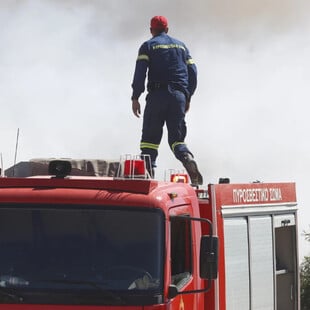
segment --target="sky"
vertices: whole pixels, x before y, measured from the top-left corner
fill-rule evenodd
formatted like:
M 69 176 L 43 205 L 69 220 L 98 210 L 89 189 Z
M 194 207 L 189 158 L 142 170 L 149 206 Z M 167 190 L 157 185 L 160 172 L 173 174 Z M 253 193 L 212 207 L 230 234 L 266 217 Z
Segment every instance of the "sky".
M 121 0 L 0 0 L 0 152 L 4 168 L 10 167 L 16 158 L 17 162 L 33 158 L 56 157 L 118 159 L 123 154 L 138 154 L 142 123 L 142 119 L 137 119 L 131 112 L 131 85 L 135 62 L 139 46 L 150 37 L 149 28 L 150 18 L 155 15 L 165 15 L 169 21 L 169 34 L 185 42 L 198 67 L 198 86 L 191 103 L 191 108 L 186 117 L 188 132 L 186 142 L 194 154 L 206 184 L 216 183 L 220 177 L 229 177 L 233 183 L 258 181 L 267 182 L 296 182 L 299 216 L 300 258 L 310 254 L 310 246 L 301 233 L 310 230 L 310 201 L 307 176 L 310 166 L 309 159 L 310 143 L 307 137 L 310 131 L 308 117 L 310 94 L 309 84 L 310 80 L 310 2 L 305 0 L 194 0 L 190 2 L 183 0 L 158 1 Z M 168 146 L 165 131 L 159 151 L 157 177 L 163 177 L 166 170 L 171 168 L 182 169 L 181 165 L 173 156 Z M 18 151 L 15 153 L 18 129 Z M 143 107 L 145 95 L 140 99 Z

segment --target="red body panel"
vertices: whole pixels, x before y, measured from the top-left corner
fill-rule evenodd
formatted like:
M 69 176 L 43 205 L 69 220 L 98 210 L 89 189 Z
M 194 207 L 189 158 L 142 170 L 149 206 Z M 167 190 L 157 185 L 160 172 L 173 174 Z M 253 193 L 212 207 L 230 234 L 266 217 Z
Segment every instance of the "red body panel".
M 256 204 L 264 205 L 284 203 L 289 203 L 296 202 L 296 198 L 295 183 L 253 183 L 251 184 L 221 184 L 215 185 L 216 197 L 216 205 L 220 208 L 223 206 L 237 206 L 258 205 Z

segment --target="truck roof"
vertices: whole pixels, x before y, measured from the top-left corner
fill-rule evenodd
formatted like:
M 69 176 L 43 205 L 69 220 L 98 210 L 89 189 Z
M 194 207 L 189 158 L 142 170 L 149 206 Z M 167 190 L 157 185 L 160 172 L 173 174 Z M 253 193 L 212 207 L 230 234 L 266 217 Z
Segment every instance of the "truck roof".
M 147 179 L 125 179 L 109 177 L 69 176 L 65 178 L 59 178 L 51 176 L 34 176 L 36 177 L 18 178 L 13 177 L 11 178 L 0 178 L 0 188 L 55 188 L 90 189 L 120 191 L 135 193 L 148 194 L 155 188 L 158 186 L 158 181 Z
M 188 184 L 175 183 L 145 179 L 127 179 L 75 176 L 71 177 L 61 178 L 42 176 L 44 177 L 14 178 L 0 178 L 0 204 L 20 204 L 69 205 L 83 206 L 102 205 L 131 207 L 130 206 L 149 208 L 161 208 L 165 214 L 172 206 L 189 204 L 196 198 L 196 191 Z

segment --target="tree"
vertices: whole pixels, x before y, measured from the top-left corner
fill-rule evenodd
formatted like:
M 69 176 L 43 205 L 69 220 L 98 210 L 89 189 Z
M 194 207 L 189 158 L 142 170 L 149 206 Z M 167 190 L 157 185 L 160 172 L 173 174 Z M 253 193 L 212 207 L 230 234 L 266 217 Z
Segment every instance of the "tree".
M 305 256 L 303 261 L 301 265 L 300 275 L 301 287 L 301 310 L 309 310 L 310 308 L 310 256 Z M 310 233 L 304 233 L 304 235 L 307 241 L 310 241 Z

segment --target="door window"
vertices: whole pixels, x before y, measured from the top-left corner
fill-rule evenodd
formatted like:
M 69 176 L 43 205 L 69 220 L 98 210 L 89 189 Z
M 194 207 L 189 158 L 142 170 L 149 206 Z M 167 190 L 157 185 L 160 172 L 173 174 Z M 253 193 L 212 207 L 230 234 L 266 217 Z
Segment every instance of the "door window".
M 191 240 L 191 221 L 184 218 L 178 217 L 172 217 L 171 220 L 171 268 L 172 284 L 181 287 L 187 282 L 190 276 L 192 269 L 192 263 Z

